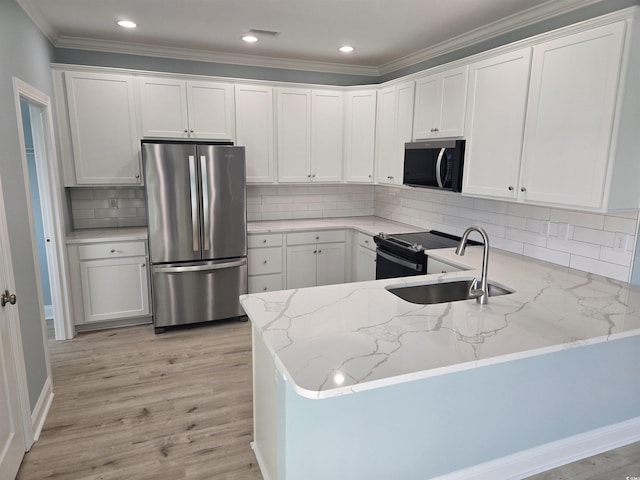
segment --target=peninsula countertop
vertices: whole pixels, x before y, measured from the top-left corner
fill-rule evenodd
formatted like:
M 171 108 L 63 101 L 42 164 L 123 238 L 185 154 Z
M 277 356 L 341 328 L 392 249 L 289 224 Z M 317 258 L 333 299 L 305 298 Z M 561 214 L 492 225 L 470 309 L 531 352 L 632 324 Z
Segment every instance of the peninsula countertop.
M 297 289 L 246 295 L 240 297 L 243 307 L 274 358 L 276 367 L 289 380 L 297 393 L 307 398 L 326 398 L 484 366 L 640 334 L 640 288 L 610 279 L 494 249 L 490 253 L 488 279 L 515 291 L 508 295 L 491 297 L 487 305 L 480 305 L 474 300 L 428 305 L 420 305 L 407 302 L 386 291 L 385 287 L 397 284 L 421 283 L 479 276 L 482 259 L 482 247 L 468 247 L 464 256 L 456 256 L 453 248 L 427 251 L 428 256 L 468 269 L 458 272 Z

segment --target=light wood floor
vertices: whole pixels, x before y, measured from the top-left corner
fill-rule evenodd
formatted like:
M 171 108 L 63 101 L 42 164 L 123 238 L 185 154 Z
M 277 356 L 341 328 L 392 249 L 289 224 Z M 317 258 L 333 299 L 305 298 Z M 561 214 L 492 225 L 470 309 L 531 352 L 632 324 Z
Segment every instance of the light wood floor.
M 231 322 L 155 335 L 151 325 L 80 334 L 71 341 L 50 343 L 55 397 L 40 438 L 25 457 L 17 478 L 21 480 L 62 479 L 112 480 L 143 479 L 262 480 L 250 444 L 252 438 L 251 344 L 249 323 Z
M 171 331 L 155 336 L 151 325 L 79 334 L 75 339 L 65 342 L 50 342 L 55 398 L 40 439 L 25 457 L 17 478 L 21 480 L 61 479 L 66 480 L 187 480 L 262 480 L 255 458 L 249 446 L 252 436 L 251 346 L 249 324 L 232 321 L 196 328 Z M 640 476 L 640 442 L 534 476 L 529 480 L 624 480 L 628 477 Z

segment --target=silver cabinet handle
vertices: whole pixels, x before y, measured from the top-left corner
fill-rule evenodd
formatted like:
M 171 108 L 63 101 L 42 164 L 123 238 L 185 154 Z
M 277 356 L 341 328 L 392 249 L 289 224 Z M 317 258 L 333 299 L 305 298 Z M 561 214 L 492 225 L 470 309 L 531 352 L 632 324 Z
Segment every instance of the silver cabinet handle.
M 197 178 L 195 160 L 194 156 L 190 154 L 189 159 L 190 189 L 191 205 L 192 234 L 193 238 L 192 243 L 192 248 L 194 252 L 199 251 L 198 218 L 197 185 Z
M 142 263 L 141 265 L 141 269 L 142 268 L 146 267 L 146 263 Z
M 443 182 L 441 176 L 441 169 L 442 159 L 444 155 L 445 151 L 445 148 L 442 148 L 438 156 L 436 164 L 436 177 L 438 185 L 441 189 L 443 186 Z
M 188 133 L 188 129 L 184 129 L 184 133 Z
M 263 264 L 267 264 L 267 260 L 263 260 Z
M 110 253 L 114 253 L 117 251 L 115 249 L 111 249 L 110 252 Z
M 514 187 L 513 186 L 509 186 L 508 189 L 509 191 L 513 191 L 514 189 Z
M 203 250 L 207 251 L 210 250 L 210 231 L 209 197 L 208 184 L 207 159 L 205 155 L 200 156 L 201 176 L 201 183 L 203 203 L 203 215 L 204 241 Z
M 520 191 L 522 192 L 526 192 L 528 190 L 524 187 L 521 187 Z
M 265 244 L 267 243 L 267 239 L 263 239 L 262 243 Z
M 440 130 L 437 128 L 431 128 L 430 131 L 433 132 L 437 132 Z
M 17 298 L 15 294 L 9 294 L 11 293 L 7 290 L 6 290 L 1 294 L 0 299 L 0 306 L 5 307 L 7 303 L 12 304 L 10 305 L 15 305 L 17 301 Z

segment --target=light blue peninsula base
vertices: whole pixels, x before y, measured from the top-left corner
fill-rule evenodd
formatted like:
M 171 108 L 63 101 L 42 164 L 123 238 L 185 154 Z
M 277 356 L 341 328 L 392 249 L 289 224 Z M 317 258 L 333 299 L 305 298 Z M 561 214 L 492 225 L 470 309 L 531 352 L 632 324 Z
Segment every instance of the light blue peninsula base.
M 279 372 L 258 330 L 254 326 L 254 446 L 265 480 L 386 480 L 391 479 L 420 480 L 443 476 L 447 478 L 518 478 L 551 468 L 571 457 L 581 458 L 591 449 L 594 453 L 628 443 L 635 435 L 640 441 L 640 335 L 459 371 L 323 399 L 306 398 L 295 392 L 290 381 Z

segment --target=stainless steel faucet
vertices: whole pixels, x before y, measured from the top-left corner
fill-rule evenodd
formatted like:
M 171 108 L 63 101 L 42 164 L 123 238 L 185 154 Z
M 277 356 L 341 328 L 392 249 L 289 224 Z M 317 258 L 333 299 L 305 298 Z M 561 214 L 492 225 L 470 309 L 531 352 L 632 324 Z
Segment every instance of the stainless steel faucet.
M 475 289 L 470 291 L 471 296 L 476 296 L 476 301 L 481 304 L 487 304 L 488 302 L 489 294 L 487 280 L 487 276 L 489 252 L 489 241 L 487 233 L 483 228 L 476 226 L 471 226 L 465 230 L 457 247 L 455 253 L 460 256 L 464 255 L 469 234 L 473 231 L 477 231 L 482 237 L 484 243 L 483 250 L 483 256 L 482 271 L 480 283 L 480 289 Z

